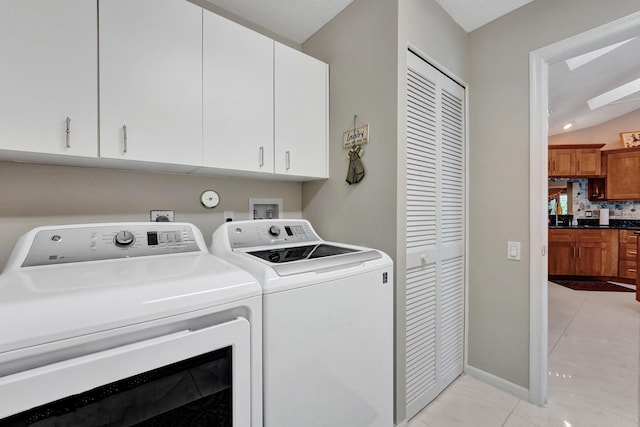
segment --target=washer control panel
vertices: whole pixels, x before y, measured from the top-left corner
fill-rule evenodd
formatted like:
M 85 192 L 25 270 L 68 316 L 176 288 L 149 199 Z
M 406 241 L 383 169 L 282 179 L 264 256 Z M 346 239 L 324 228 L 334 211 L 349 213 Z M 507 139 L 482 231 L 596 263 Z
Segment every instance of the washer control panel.
M 123 223 L 121 224 L 102 224 L 79 226 L 43 227 L 34 231 L 30 248 L 22 265 L 24 267 L 124 258 L 192 252 L 206 252 L 206 248 L 201 247 L 202 238 L 199 230 L 190 224 L 182 223 Z
M 287 243 L 300 243 L 321 240 L 312 228 L 308 221 L 304 220 L 255 220 L 253 221 L 231 222 L 225 223 L 230 245 L 232 249 L 245 248 L 249 248 Z

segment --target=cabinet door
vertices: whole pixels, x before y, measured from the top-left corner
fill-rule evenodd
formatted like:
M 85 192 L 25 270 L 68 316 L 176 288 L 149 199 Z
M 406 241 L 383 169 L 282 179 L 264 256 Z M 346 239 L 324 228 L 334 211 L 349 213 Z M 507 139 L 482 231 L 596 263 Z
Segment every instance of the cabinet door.
M 572 275 L 576 274 L 575 242 L 555 242 L 549 241 L 548 268 L 548 274 L 553 275 Z
M 587 176 L 601 175 L 601 151 L 599 148 L 595 149 L 576 149 L 576 175 Z
M 304 177 L 321 178 L 328 178 L 328 156 L 327 131 L 328 109 L 327 105 L 328 93 L 328 70 L 327 65 L 300 52 L 276 42 L 275 49 L 275 173 Z
M 203 150 L 204 166 L 227 169 L 273 173 L 273 40 L 268 38 L 212 13 L 204 10 L 203 23 L 203 112 L 204 145 Z
M 621 153 L 609 154 L 607 157 L 607 200 L 640 200 L 640 170 L 640 150 L 627 153 Z
M 0 93 L 0 149 L 27 152 L 96 157 L 98 152 L 97 136 L 97 6 L 95 1 L 77 0 L 3 0 L 0 4 Z M 69 120 L 69 131 L 67 139 L 67 116 Z
M 575 175 L 576 171 L 575 167 L 576 163 L 576 149 L 549 149 L 549 175 L 563 177 Z
M 603 244 L 599 242 L 579 242 L 577 245 L 577 251 L 576 274 L 581 275 L 598 276 L 603 275 L 603 264 L 604 260 L 603 253 Z
M 183 0 L 109 0 L 100 2 L 99 27 L 100 45 L 100 157 L 188 165 L 202 165 L 202 8 Z

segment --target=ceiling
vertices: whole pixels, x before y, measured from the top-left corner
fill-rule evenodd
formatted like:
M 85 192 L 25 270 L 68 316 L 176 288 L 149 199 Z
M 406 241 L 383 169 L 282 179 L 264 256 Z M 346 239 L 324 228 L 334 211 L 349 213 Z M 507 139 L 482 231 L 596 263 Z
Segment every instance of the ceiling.
M 205 0 L 208 2 L 246 20 L 299 44 L 305 41 L 350 4 L 354 0 Z M 435 0 L 465 31 L 469 32 L 531 1 L 526 0 Z
M 614 49 L 571 71 L 565 60 L 549 66 L 549 134 L 553 135 L 585 128 L 597 125 L 640 108 L 640 93 L 634 91 L 608 104 L 592 110 L 586 101 L 640 78 L 640 58 L 637 54 L 640 50 L 640 36 Z M 563 126 L 569 123 L 573 124 L 570 129 L 564 131 Z
M 564 61 L 550 66 L 549 75 L 549 134 L 553 135 L 564 132 L 563 126 L 568 123 L 573 123 L 571 131 L 596 125 L 639 108 L 640 101 L 624 102 L 607 105 L 591 111 L 586 102 L 593 97 L 640 77 L 640 58 L 637 54 L 640 48 L 640 37 L 572 71 Z M 300 45 L 349 5 L 354 0 L 203 0 L 215 6 Z M 466 32 L 470 32 L 532 1 L 533 0 L 435 0 Z M 638 57 L 638 64 L 628 59 Z M 624 101 L 635 97 L 632 95 L 622 99 Z

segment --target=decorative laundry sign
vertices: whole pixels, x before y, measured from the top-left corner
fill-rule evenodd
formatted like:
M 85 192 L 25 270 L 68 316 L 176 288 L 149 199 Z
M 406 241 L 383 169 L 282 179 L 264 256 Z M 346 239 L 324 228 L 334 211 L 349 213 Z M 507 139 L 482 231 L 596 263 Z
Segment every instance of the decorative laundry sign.
M 343 148 L 352 148 L 352 147 L 365 144 L 369 142 L 369 126 L 368 124 L 347 131 L 343 133 Z

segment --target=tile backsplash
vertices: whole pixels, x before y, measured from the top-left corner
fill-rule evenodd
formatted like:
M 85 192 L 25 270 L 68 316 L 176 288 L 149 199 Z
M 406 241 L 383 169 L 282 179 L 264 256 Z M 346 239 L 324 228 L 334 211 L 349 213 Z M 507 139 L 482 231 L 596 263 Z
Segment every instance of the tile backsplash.
M 573 182 L 572 201 L 574 218 L 580 219 L 591 218 L 591 219 L 598 218 L 600 209 L 610 209 L 610 219 L 640 219 L 640 201 L 592 202 L 588 200 L 588 183 L 587 179 L 578 179 Z M 586 211 L 592 211 L 592 216 L 587 218 Z

